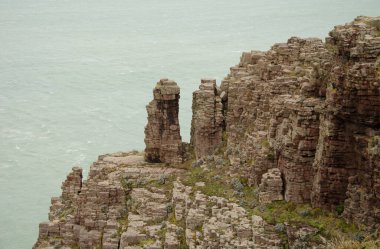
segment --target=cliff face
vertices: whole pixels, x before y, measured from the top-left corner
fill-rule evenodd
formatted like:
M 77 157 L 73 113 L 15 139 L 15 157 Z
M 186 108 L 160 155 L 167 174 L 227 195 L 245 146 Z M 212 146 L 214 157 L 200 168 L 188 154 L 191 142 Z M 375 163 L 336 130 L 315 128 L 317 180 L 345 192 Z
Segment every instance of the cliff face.
M 378 141 L 380 133 L 380 54 L 379 19 L 374 20 L 362 18 L 350 25 L 338 26 L 331 32 L 326 44 L 334 50 L 334 59 L 330 68 L 325 69 L 327 76 L 326 107 L 323 112 L 320 136 L 314 163 L 315 173 L 313 188 L 312 203 L 317 206 L 325 206 L 330 207 L 344 202 L 345 207 L 345 215 L 352 218 L 358 222 L 369 224 L 380 224 L 380 218 L 380 177 L 379 161 L 373 157 L 378 147 Z
M 342 26 L 336 26 L 324 43 L 318 39 L 290 38 L 287 43 L 274 45 L 268 52 L 256 52 L 244 53 L 239 64 L 231 68 L 231 72 L 222 83 L 221 90 L 227 93 L 228 101 L 226 105 L 227 143 L 227 154 L 232 165 L 239 171 L 249 175 L 252 184 L 259 185 L 262 176 L 268 169 L 276 167 L 281 170 L 284 181 L 284 196 L 286 200 L 299 203 L 311 202 L 314 206 L 332 209 L 339 205 L 346 205 L 345 215 L 359 222 L 380 224 L 379 201 L 379 163 L 372 153 L 378 149 L 378 144 L 380 121 L 379 72 L 380 38 L 378 34 L 380 20 L 360 17 L 352 23 Z
M 178 115 L 179 88 L 175 82 L 164 79 L 159 81 L 154 90 L 154 100 L 147 106 L 148 123 L 145 129 L 145 153 L 132 152 L 103 155 L 91 166 L 88 179 L 83 181 L 81 168 L 75 167 L 62 185 L 62 196 L 52 198 L 48 222 L 41 222 L 39 236 L 34 248 L 125 248 L 129 249 L 146 248 L 152 249 L 163 248 L 295 248 L 339 248 L 332 240 L 337 237 L 349 239 L 351 248 L 380 248 L 379 239 L 370 245 L 360 237 L 379 227 L 380 217 L 380 18 L 359 17 L 349 24 L 334 27 L 325 43 L 316 38 L 304 39 L 292 37 L 286 43 L 276 44 L 267 52 L 254 51 L 243 53 L 239 64 L 233 67 L 219 88 L 214 80 L 202 80 L 199 89 L 193 93 L 193 116 L 191 130 L 191 142 L 195 157 L 187 162 L 181 142 Z M 366 225 L 364 231 L 342 220 Z

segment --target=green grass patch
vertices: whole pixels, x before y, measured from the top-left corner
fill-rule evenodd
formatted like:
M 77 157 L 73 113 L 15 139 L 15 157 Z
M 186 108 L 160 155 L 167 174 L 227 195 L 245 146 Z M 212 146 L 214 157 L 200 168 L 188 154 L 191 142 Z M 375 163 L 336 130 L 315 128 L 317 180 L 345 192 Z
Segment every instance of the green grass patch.
M 209 164 L 205 169 L 198 167 L 194 168 L 190 171 L 183 177 L 182 181 L 185 185 L 193 187 L 193 192 L 200 191 L 204 194 L 210 196 L 216 196 L 225 198 L 231 201 L 237 202 L 241 205 L 246 208 L 251 208 L 253 202 L 257 199 L 256 192 L 255 188 L 248 186 L 248 178 L 244 176 L 237 178 L 232 177 L 227 171 L 227 166 L 217 168 L 214 164 Z M 202 187 L 194 185 L 198 182 L 204 182 L 206 185 Z
M 264 139 L 261 141 L 261 145 L 265 148 L 270 148 L 270 145 L 268 139 L 264 138 L 266 139 Z
M 148 239 L 141 240 L 139 243 L 140 246 L 142 247 L 151 245 L 156 241 L 151 238 L 146 238 Z
M 167 229 L 165 228 L 163 228 L 157 232 L 157 235 L 162 242 L 164 242 L 165 238 L 165 233 L 166 235 Z
M 206 195 L 211 196 L 218 196 L 223 197 L 228 199 L 233 196 L 233 191 L 230 186 L 228 176 L 224 175 L 222 169 L 217 169 L 212 166 L 210 166 L 214 168 L 205 171 L 199 167 L 192 170 L 189 175 L 185 179 L 184 183 L 187 185 L 193 186 L 194 190 L 195 191 L 199 190 Z M 204 182 L 205 186 L 201 187 L 195 186 L 195 182 Z
M 342 233 L 352 236 L 361 231 L 356 225 L 347 223 L 341 218 L 330 212 L 323 211 L 317 208 L 313 208 L 308 204 L 296 204 L 289 202 L 281 201 L 277 201 L 265 206 L 260 206 L 253 209 L 252 213 L 260 216 L 269 223 L 274 225 L 280 223 L 288 222 L 289 223 L 301 223 L 310 225 L 319 229 L 321 233 L 328 238 L 337 237 Z

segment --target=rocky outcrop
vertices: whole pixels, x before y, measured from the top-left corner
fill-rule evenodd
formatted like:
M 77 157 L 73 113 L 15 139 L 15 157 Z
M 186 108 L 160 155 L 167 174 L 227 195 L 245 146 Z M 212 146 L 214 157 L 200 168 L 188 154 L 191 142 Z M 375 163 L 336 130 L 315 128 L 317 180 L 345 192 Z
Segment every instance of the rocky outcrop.
M 298 227 L 293 225 L 289 225 L 286 227 L 286 231 L 288 240 L 289 248 L 298 249 L 310 248 L 317 249 L 325 249 L 326 245 L 321 244 L 316 241 L 310 241 L 310 238 L 317 235 L 319 231 L 314 227 L 308 226 Z
M 206 182 L 198 182 L 188 186 L 189 172 L 182 169 L 178 169 L 157 163 L 151 164 L 144 161 L 143 153 L 130 152 L 103 155 L 91 166 L 88 179 L 82 182 L 81 188 L 77 189 L 81 174 L 81 168 L 74 168 L 63 184 L 62 196 L 54 199 L 49 216 L 49 221 L 40 224 L 39 236 L 34 248 L 77 248 L 90 249 L 94 248 L 117 249 L 137 249 L 188 248 L 192 249 L 207 248 L 269 248 L 278 249 L 283 248 L 286 243 L 287 237 L 284 224 L 271 224 L 267 222 L 259 215 L 253 215 L 242 205 L 223 197 L 206 195 L 202 191 L 206 188 L 210 188 L 211 181 Z M 306 249 L 310 242 L 304 235 L 305 226 L 295 225 L 287 232 L 294 243 L 302 242 Z M 205 174 L 215 167 L 211 161 L 200 168 L 195 168 Z M 68 189 L 75 189 L 69 202 L 64 196 Z M 315 248 L 324 248 L 320 241 Z M 316 233 L 320 230 L 313 228 L 312 232 Z
M 283 176 L 285 200 L 300 203 L 311 202 L 314 206 L 334 210 L 339 206 L 345 205 L 345 215 L 362 222 L 367 221 L 374 225 L 379 224 L 379 196 L 376 191 L 379 180 L 378 165 L 369 153 L 380 131 L 379 61 L 380 55 L 379 18 L 358 17 L 354 22 L 333 28 L 325 43 L 318 39 L 290 38 L 287 43 L 276 44 L 267 52 L 252 51 L 243 54 L 240 62 L 222 82 L 221 91 L 227 92 L 227 102 L 224 106 L 226 115 L 227 147 L 226 153 L 232 166 L 243 175 L 248 175 L 250 183 L 259 186 L 263 175 L 271 168 L 279 168 Z
M 223 108 L 221 99 L 219 96 L 219 92 L 216 86 L 216 80 L 202 79 L 199 89 L 193 93 L 192 111 L 193 111 L 191 130 L 191 143 L 195 151 L 196 158 L 201 158 L 213 154 L 216 148 L 222 141 L 223 130 L 224 122 L 222 110 Z
M 180 128 L 178 118 L 180 90 L 176 83 L 176 82 L 166 79 L 161 79 L 156 85 L 153 92 L 154 98 L 147 107 L 148 119 L 148 123 L 145 129 L 145 142 L 146 146 L 145 153 L 146 160 L 150 162 L 175 163 L 182 163 L 182 143 L 180 133 Z
M 186 213 L 186 240 L 190 248 L 196 248 L 198 245 L 201 248 L 211 248 L 215 247 L 224 248 L 232 248 L 236 247 L 245 248 L 252 248 L 254 245 L 252 239 L 252 224 L 246 211 L 238 205 L 234 203 L 230 203 L 225 198 L 211 197 L 205 195 L 200 192 L 196 192 L 194 199 L 190 203 Z
M 82 185 L 82 177 L 83 179 L 82 173 L 82 169 L 79 167 L 72 167 L 72 172 L 68 175 L 66 180 L 63 183 L 61 188 L 62 190 L 62 200 L 64 203 L 67 202 L 74 202 L 78 196 L 81 191 Z
M 200 88 L 193 95 L 193 114 L 191 140 L 197 160 L 180 163 L 191 154 L 190 148 L 182 149 L 178 118 L 179 88 L 175 82 L 164 79 L 159 81 L 154 90 L 154 100 L 147 106 L 148 122 L 145 131 L 146 154 L 137 152 L 106 154 L 91 166 L 87 180 L 82 181 L 82 170 L 75 166 L 62 185 L 62 196 L 52 198 L 48 222 L 40 223 L 38 241 L 33 248 L 103 248 L 107 249 L 210 248 L 326 248 L 331 234 L 324 234 L 330 226 L 334 227 L 337 220 L 329 212 L 327 218 L 319 208 L 331 210 L 348 220 L 366 225 L 370 228 L 379 228 L 380 216 L 380 18 L 358 17 L 353 23 L 335 27 L 325 42 L 314 38 L 304 39 L 292 37 L 286 43 L 276 44 L 267 52 L 252 51 L 243 54 L 239 63 L 223 81 L 219 90 L 214 80 L 202 80 Z M 296 203 L 310 203 L 301 206 Z M 335 224 L 321 224 L 327 221 Z M 360 239 L 360 233 L 353 235 Z
M 258 194 L 260 203 L 270 203 L 274 201 L 284 200 L 283 193 L 283 188 L 284 190 L 283 182 L 281 176 L 281 171 L 277 168 L 272 168 L 274 169 L 269 169 L 267 173 L 263 174 L 261 182 L 259 188 L 259 192 Z
M 41 223 L 39 227 L 39 236 L 34 248 L 46 248 L 52 246 L 59 248 L 94 248 L 99 247 L 111 249 L 118 248 L 120 244 L 125 246 L 120 248 L 128 248 L 126 245 L 137 244 L 148 236 L 141 234 L 139 228 L 150 221 L 153 227 L 154 222 L 159 223 L 167 217 L 167 206 L 170 202 L 170 198 L 166 196 L 162 190 L 156 188 L 146 189 L 138 187 L 150 182 L 157 182 L 183 171 L 175 168 L 167 168 L 160 164 L 145 164 L 144 155 L 131 152 L 129 153 L 118 153 L 103 155 L 91 167 L 88 180 L 81 182 L 82 170 L 79 168 L 74 168 L 62 185 L 62 197 L 53 197 L 49 215 L 49 221 Z
M 228 93 L 227 122 L 227 127 L 229 159 L 234 166 L 244 171 L 245 174 L 250 176 L 252 184 L 259 185 L 263 174 L 270 168 L 277 167 L 282 171 L 285 183 L 285 200 L 299 202 L 306 202 L 310 200 L 313 172 L 312 165 L 319 132 L 319 117 L 317 112 L 324 101 L 319 98 L 318 84 L 313 77 L 313 63 L 318 61 L 329 60 L 330 56 L 327 50 L 319 39 L 308 39 L 292 38 L 285 44 L 276 44 L 266 53 L 255 51 L 243 54 L 240 65 L 231 68 L 231 74 L 223 81 L 221 89 Z
M 344 202 L 344 211 L 343 216 L 347 218 L 347 220 L 352 221 L 358 224 L 379 224 L 380 210 L 380 136 L 373 136 L 367 144 L 368 155 L 364 157 L 367 163 L 360 172 L 360 173 L 349 177 L 348 180 L 347 192 L 346 193 L 347 197 Z
M 278 235 L 275 231 L 275 227 L 272 225 L 270 225 L 261 217 L 253 214 L 252 219 L 253 239 L 255 248 L 261 249 L 270 248 L 275 249 L 279 249 L 284 248 L 284 242 Z
M 315 174 L 313 186 L 312 203 L 316 206 L 332 208 L 338 205 L 348 204 L 346 215 L 361 216 L 361 212 L 354 214 L 348 214 L 357 203 L 356 196 L 362 196 L 361 191 L 368 194 L 365 200 L 359 202 L 367 212 L 366 218 L 379 225 L 380 219 L 379 211 L 375 211 L 379 206 L 379 196 L 375 191 L 379 179 L 378 168 L 370 156 L 370 150 L 380 131 L 380 76 L 379 72 L 380 40 L 375 25 L 380 20 L 362 17 L 349 24 L 335 27 L 330 33 L 330 37 L 326 39 L 326 46 L 331 48 L 334 58 L 329 67 L 324 69 L 326 84 L 326 106 L 321 112 L 321 130 L 314 163 Z M 365 219 L 360 222 L 367 222 Z

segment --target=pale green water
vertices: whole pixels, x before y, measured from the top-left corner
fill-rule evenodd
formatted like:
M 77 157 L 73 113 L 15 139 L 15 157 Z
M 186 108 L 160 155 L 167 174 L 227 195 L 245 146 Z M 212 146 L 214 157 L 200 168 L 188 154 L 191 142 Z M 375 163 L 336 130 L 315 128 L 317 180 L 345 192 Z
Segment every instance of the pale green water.
M 325 37 L 334 25 L 350 21 L 357 15 L 379 15 L 380 4 L 378 0 L 351 1 L 347 0 L 334 1 L 330 0 L 311 1 L 306 0 L 276 1 L 241 0 L 237 1 L 217 0 L 116 0 L 112 1 L 98 0 L 87 1 L 79 0 L 0 0 L 0 249 L 31 248 L 37 237 L 38 223 L 47 219 L 50 197 L 60 195 L 60 185 L 73 165 L 81 165 L 87 171 L 90 163 L 95 160 L 98 154 L 123 150 L 143 149 L 143 129 L 146 123 L 145 105 L 152 99 L 152 89 L 158 79 L 168 77 L 177 81 L 182 90 L 180 116 L 183 140 L 188 140 L 191 114 L 191 92 L 197 88 L 201 77 L 214 77 L 220 80 L 228 73 L 229 67 L 237 63 L 241 52 L 256 49 L 268 49 L 274 42 L 281 42 L 294 35 L 303 36 Z

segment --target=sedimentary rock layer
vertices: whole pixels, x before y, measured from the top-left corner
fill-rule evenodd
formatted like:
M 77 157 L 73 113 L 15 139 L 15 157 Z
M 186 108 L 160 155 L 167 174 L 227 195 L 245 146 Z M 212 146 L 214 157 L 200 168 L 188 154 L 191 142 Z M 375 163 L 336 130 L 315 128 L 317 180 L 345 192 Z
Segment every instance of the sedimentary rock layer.
M 152 162 L 174 163 L 178 163 L 182 162 L 182 149 L 180 131 L 180 127 L 178 117 L 179 106 L 180 90 L 176 83 L 176 82 L 166 79 L 161 79 L 156 85 L 153 91 L 154 98 L 146 108 L 148 115 L 148 123 L 145 129 L 145 145 L 146 143 L 145 156 L 147 161 Z
M 154 90 L 154 100 L 147 106 L 148 124 L 145 130 L 146 154 L 134 152 L 103 155 L 91 166 L 88 179 L 82 181 L 82 169 L 75 167 L 62 185 L 62 196 L 52 198 L 48 222 L 40 223 L 39 236 L 34 248 L 102 248 L 106 249 L 211 248 L 283 248 L 286 244 L 291 248 L 326 248 L 326 239 L 313 224 L 301 224 L 290 219 L 276 224 L 268 221 L 276 221 L 275 217 L 260 216 L 246 210 L 265 214 L 265 210 L 273 207 L 264 204 L 284 200 L 296 203 L 310 203 L 314 206 L 332 210 L 340 210 L 347 220 L 379 228 L 380 221 L 380 18 L 358 17 L 354 22 L 333 28 L 325 43 L 315 38 L 304 39 L 292 37 L 286 43 L 276 44 L 267 52 L 252 51 L 243 54 L 240 62 L 223 81 L 219 90 L 214 80 L 202 80 L 200 88 L 193 96 L 192 144 L 197 158 L 203 158 L 193 163 L 175 164 L 183 161 L 178 119 L 179 89 L 175 82 L 164 79 L 159 81 Z M 215 154 L 215 149 L 221 141 L 224 129 L 223 142 L 228 143 Z M 310 210 L 300 210 L 301 220 L 311 215 Z M 216 196 L 226 193 L 225 197 Z
M 201 158 L 205 156 L 213 154 L 215 149 L 222 141 L 223 129 L 224 121 L 222 111 L 222 102 L 219 96 L 220 93 L 216 86 L 216 80 L 202 79 L 199 89 L 193 93 L 192 111 L 193 111 L 191 130 L 191 143 L 195 151 L 196 158 Z
M 51 246 L 59 248 L 119 248 L 119 244 L 124 245 L 120 248 L 127 248 L 128 243 L 132 244 L 133 240 L 140 237 L 133 224 L 136 226 L 149 220 L 158 220 L 166 217 L 166 203 L 170 201 L 158 190 L 151 192 L 145 189 L 138 188 L 138 186 L 150 181 L 156 181 L 182 171 L 174 168 L 166 168 L 161 164 L 145 164 L 143 154 L 131 153 L 117 153 L 100 156 L 97 162 L 92 165 L 87 180 L 82 182 L 82 169 L 75 167 L 62 184 L 62 196 L 52 198 L 48 222 L 44 222 L 39 225 L 39 236 L 34 248 L 50 248 Z M 139 205 L 141 216 L 131 214 L 131 209 Z M 139 203 L 132 203 L 131 199 L 138 199 Z M 123 222 L 127 222 L 129 226 L 123 228 Z M 137 186 L 133 190 L 131 186 Z M 124 229 L 124 233 L 119 233 Z
M 358 221 L 373 224 L 380 224 L 379 163 L 377 154 L 380 123 L 380 35 L 380 18 L 358 17 L 354 22 L 341 26 L 336 26 L 330 33 L 325 43 L 318 39 L 290 38 L 287 43 L 275 44 L 268 52 L 259 52 L 255 51 L 243 53 L 239 64 L 231 69 L 231 73 L 222 81 L 221 90 L 227 93 L 228 100 L 225 107 L 228 143 L 226 152 L 232 165 L 244 175 L 249 175 L 252 184 L 259 185 L 263 174 L 269 169 L 276 167 L 280 169 L 284 180 L 284 196 L 286 200 L 301 203 L 310 202 L 315 206 L 334 210 L 338 206 L 345 206 L 345 216 Z
M 278 201 L 283 200 L 283 192 L 284 188 L 283 181 L 281 177 L 281 171 L 277 168 L 273 168 L 267 171 L 267 173 L 263 174 L 261 182 L 259 188 L 259 192 L 258 194 L 260 203 L 270 203 L 274 201 Z

